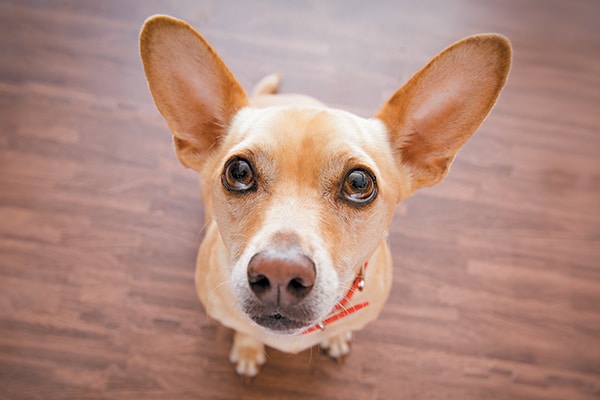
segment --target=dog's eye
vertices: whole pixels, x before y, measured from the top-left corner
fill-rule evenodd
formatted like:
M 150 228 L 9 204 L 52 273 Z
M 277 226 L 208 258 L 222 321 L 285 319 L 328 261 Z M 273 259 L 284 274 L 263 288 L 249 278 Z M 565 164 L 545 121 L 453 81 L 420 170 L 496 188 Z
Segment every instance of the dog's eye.
M 243 192 L 254 189 L 256 183 L 253 169 L 248 161 L 239 157 L 234 157 L 226 163 L 222 177 L 222 183 L 227 190 L 239 192 Z
M 365 205 L 373 201 L 377 194 L 377 189 L 375 176 L 369 171 L 365 169 L 354 169 L 347 174 L 344 180 L 342 188 L 342 194 L 345 200 L 346 200 L 357 205 Z

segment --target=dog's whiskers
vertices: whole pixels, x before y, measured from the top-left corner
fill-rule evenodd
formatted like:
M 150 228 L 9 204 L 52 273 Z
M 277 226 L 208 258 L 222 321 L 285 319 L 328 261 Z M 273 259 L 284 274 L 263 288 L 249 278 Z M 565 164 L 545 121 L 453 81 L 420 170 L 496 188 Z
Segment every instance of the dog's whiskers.
M 208 227 L 209 223 L 206 221 L 204 221 L 204 223 L 200 228 L 196 237 L 196 238 L 200 243 L 201 239 L 201 236 L 204 234 Z
M 210 314 L 210 310 L 209 309 L 211 306 L 211 298 L 216 294 L 215 292 L 222 287 L 228 284 L 230 284 L 230 281 L 228 280 L 224 280 L 224 281 L 220 283 L 211 290 L 208 295 L 207 302 L 207 306 L 206 304 L 207 310 L 206 309 L 207 314 Z

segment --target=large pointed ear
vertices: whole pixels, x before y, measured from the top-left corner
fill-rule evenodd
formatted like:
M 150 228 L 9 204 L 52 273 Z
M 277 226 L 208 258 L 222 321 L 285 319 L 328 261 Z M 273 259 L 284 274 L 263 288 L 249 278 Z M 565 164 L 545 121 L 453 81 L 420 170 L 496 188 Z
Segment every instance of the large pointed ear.
M 436 184 L 444 178 L 459 148 L 472 136 L 491 110 L 496 101 L 509 73 L 511 61 L 511 47 L 509 41 L 502 36 L 493 34 L 471 36 L 452 45 L 440 53 L 418 72 L 383 105 L 376 117 L 382 120 L 388 130 L 390 142 L 396 151 L 398 161 L 405 165 L 412 174 L 412 190 Z
M 178 158 L 184 166 L 199 170 L 210 151 L 218 145 L 232 119 L 239 110 L 247 104 L 247 97 L 241 86 L 213 49 L 200 34 L 185 22 L 168 16 L 157 15 L 147 19 L 140 34 L 140 51 L 146 77 L 156 106 L 166 120 L 173 135 Z

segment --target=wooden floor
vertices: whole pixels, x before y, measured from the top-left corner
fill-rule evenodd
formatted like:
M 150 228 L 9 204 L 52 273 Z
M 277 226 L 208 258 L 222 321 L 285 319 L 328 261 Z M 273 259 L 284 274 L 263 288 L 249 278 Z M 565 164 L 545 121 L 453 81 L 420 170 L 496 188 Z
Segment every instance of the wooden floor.
M 0 399 L 600 399 L 600 14 L 599 1 L 518 0 L 430 2 L 404 1 L 137 1 L 69 1 L 3 0 L 0 4 Z M 514 66 L 506 88 L 491 116 L 461 153 L 445 183 L 419 193 L 399 206 L 389 236 L 395 262 L 393 293 L 379 320 L 357 334 L 347 364 L 338 366 L 314 349 L 292 356 L 270 350 L 264 371 L 250 384 L 239 381 L 227 359 L 232 333 L 206 317 L 192 286 L 194 259 L 204 223 L 195 174 L 177 164 L 166 125 L 153 106 L 138 59 L 137 36 L 143 20 L 156 12 L 186 18 L 210 40 L 247 90 L 263 75 L 279 70 L 284 76 L 284 92 L 304 92 L 363 116 L 369 116 L 420 66 L 451 42 L 472 33 L 494 31 L 508 35 L 514 46 Z

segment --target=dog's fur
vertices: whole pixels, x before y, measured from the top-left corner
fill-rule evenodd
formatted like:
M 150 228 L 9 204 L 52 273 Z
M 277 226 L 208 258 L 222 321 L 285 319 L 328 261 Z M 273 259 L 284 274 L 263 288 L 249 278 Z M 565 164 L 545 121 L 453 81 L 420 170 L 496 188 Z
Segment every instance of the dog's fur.
M 236 332 L 230 357 L 240 375 L 254 376 L 264 361 L 264 344 L 292 354 L 319 343 L 335 358 L 346 356 L 351 333 L 377 318 L 389 294 L 392 279 L 390 253 L 385 239 L 395 206 L 418 188 L 434 185 L 444 178 L 459 148 L 476 131 L 493 106 L 508 76 L 512 54 L 508 40 L 496 34 L 475 35 L 451 45 L 420 70 L 384 104 L 373 119 L 365 119 L 330 107 L 303 95 L 273 95 L 280 80 L 273 74 L 259 83 L 250 99 L 210 45 L 187 23 L 167 16 L 154 16 L 147 20 L 140 35 L 141 56 L 153 98 L 173 134 L 177 156 L 183 165 L 200 172 L 208 228 L 197 257 L 196 289 L 208 314 Z M 300 333 L 324 319 L 342 298 L 367 260 L 366 287 L 352 298 L 353 303 L 368 301 L 371 305 L 324 328 L 308 334 Z

